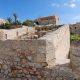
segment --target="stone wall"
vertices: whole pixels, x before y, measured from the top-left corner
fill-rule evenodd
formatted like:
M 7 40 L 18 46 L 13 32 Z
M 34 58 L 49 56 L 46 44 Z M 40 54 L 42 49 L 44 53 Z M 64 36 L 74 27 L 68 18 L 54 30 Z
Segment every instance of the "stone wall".
M 28 33 L 30 35 L 35 33 L 35 28 L 26 26 L 21 27 L 23 28 L 12 29 L 8 30 L 4 29 L 0 29 L 0 40 L 8 40 L 6 39 L 10 40 L 13 40 L 19 37 Z
M 47 55 L 47 57 L 49 57 L 50 59 L 53 59 L 51 58 L 53 54 L 55 54 L 55 63 L 57 65 L 57 64 L 64 64 L 64 63 L 69 63 L 68 54 L 69 54 L 69 49 L 70 49 L 70 31 L 69 31 L 69 25 L 65 25 L 60 28 L 57 30 L 53 32 L 49 33 L 47 35 L 45 35 L 39 39 L 45 39 L 47 41 L 51 42 L 51 44 L 53 44 L 54 47 L 53 48 L 54 49 L 54 52 L 51 52 L 51 54 Z M 49 49 L 51 49 L 50 47 Z M 51 61 L 52 62 L 52 60 Z M 50 50 L 49 50 L 50 51 Z M 49 60 L 48 61 L 49 61 Z M 50 62 L 49 63 L 50 63 Z M 51 65 L 51 64 L 50 65 Z
M 1 78 L 6 78 L 8 80 L 8 79 L 17 78 L 28 78 L 29 80 L 30 78 L 27 77 L 32 77 L 32 76 L 33 74 L 33 77 L 36 76 L 38 75 L 36 74 L 42 74 L 38 72 L 40 71 L 37 72 L 39 73 L 34 73 L 37 71 L 36 69 L 42 70 L 43 69 L 45 70 L 44 66 L 45 67 L 49 66 L 48 65 L 47 60 L 46 62 L 47 57 L 46 59 L 46 52 L 47 54 L 51 54 L 51 52 L 54 52 L 53 48 L 52 50 L 53 45 L 51 44 L 49 44 L 47 45 L 45 40 L 31 40 L 23 41 L 25 40 L 19 41 L 11 41 L 7 40 L 9 41 L 0 41 L 0 70 Z M 48 51 L 49 49 L 46 50 L 47 46 L 49 48 L 51 48 L 50 50 L 51 51 Z M 54 53 L 52 56 L 54 60 Z M 35 78 L 39 79 L 37 77 Z M 34 79 L 32 78 L 31 79 L 32 80 Z
M 70 45 L 69 40 L 69 27 L 70 26 L 66 25 L 59 28 L 59 29 L 53 32 L 47 34 L 41 38 L 37 40 L 14 40 L 0 41 L 0 79 L 3 80 L 64 80 L 62 79 L 67 80 L 73 80 L 74 76 L 74 75 L 70 69 L 62 68 L 61 68 L 58 66 L 57 65 L 58 63 L 61 67 L 62 63 L 66 64 L 65 63 L 67 62 L 64 62 L 65 61 L 67 60 L 67 57 L 69 50 Z M 60 59 L 60 63 L 59 61 Z M 63 60 L 63 62 L 61 61 Z
M 80 76 L 80 41 L 72 41 L 71 43 L 70 56 L 71 67 L 74 72 Z
M 70 25 L 70 32 L 74 34 L 80 34 L 80 24 L 73 24 L 75 25 Z

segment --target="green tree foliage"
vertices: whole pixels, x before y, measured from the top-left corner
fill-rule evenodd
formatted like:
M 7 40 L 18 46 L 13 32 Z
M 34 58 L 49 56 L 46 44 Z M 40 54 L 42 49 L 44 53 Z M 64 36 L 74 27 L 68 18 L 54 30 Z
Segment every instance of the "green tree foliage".
M 5 20 L 7 20 L 6 24 L 4 24 L 0 25 L 0 29 L 10 29 L 17 28 L 21 27 L 21 23 L 18 19 L 17 15 L 14 13 L 13 16 L 13 18 L 9 17 Z
M 0 29 L 11 29 L 11 24 L 7 23 L 6 24 L 0 25 Z
M 14 20 L 14 24 L 17 24 L 18 20 L 18 17 L 16 13 L 13 13 Z
M 10 17 L 8 17 L 7 20 L 10 24 L 13 22 L 12 18 Z
M 36 30 L 40 31 L 43 30 L 47 31 L 50 30 L 56 29 L 62 26 L 63 25 L 60 25 L 56 26 L 52 25 L 50 26 L 46 26 L 36 27 Z
M 13 25 L 21 25 L 21 23 L 18 19 L 18 17 L 16 13 L 13 13 Z
M 34 21 L 30 20 L 27 20 L 23 22 L 23 25 L 30 26 L 34 26 Z

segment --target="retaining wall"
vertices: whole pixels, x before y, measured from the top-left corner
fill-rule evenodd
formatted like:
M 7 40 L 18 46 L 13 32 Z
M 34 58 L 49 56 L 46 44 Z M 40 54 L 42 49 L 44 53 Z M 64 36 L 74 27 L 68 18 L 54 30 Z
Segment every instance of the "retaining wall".
M 59 74 L 56 69 L 49 69 L 55 66 L 55 64 L 60 64 L 61 66 L 61 61 L 67 59 L 67 56 L 69 52 L 70 43 L 69 38 L 70 34 L 69 33 L 69 27 L 70 26 L 66 25 L 59 28 L 59 29 L 55 31 L 48 34 L 47 34 L 41 38 L 37 40 L 16 40 L 16 41 L 14 40 L 0 41 L 0 76 L 1 80 L 3 79 L 4 80 L 59 80 L 60 78 L 64 78 L 66 80 L 71 80 L 66 78 L 70 78 L 69 77 L 71 78 L 72 75 L 69 75 L 65 77 L 65 75 L 68 73 L 61 70 Z M 60 62 L 58 61 L 59 59 L 60 61 Z M 62 76 L 61 74 L 62 72 Z
M 80 41 L 72 41 L 71 43 L 70 56 L 70 61 L 71 63 L 70 62 L 72 70 L 77 74 L 80 76 Z
M 24 35 L 28 33 L 30 36 L 31 32 L 33 35 L 35 32 L 35 28 L 26 26 L 24 26 L 21 28 L 12 29 L 8 30 L 4 29 L 0 29 L 0 40 L 13 40 L 19 37 L 20 36 Z
M 51 44 L 53 44 L 54 53 L 53 51 L 52 53 L 48 55 L 51 60 L 53 58 L 51 58 L 53 53 L 54 55 L 55 53 L 55 61 L 56 65 L 59 64 L 69 63 L 68 54 L 69 54 L 70 44 L 70 36 L 69 25 L 65 25 L 59 28 L 59 29 L 44 36 L 39 39 L 45 39 L 47 41 L 51 42 Z M 51 57 L 50 58 L 50 56 L 51 56 Z

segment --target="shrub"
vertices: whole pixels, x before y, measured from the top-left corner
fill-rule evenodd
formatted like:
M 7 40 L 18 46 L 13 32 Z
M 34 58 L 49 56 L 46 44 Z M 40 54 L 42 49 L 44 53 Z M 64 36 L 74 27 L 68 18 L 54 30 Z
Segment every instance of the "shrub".
M 79 40 L 80 40 L 80 34 L 71 34 L 70 37 L 71 40 L 76 40 L 74 41 Z

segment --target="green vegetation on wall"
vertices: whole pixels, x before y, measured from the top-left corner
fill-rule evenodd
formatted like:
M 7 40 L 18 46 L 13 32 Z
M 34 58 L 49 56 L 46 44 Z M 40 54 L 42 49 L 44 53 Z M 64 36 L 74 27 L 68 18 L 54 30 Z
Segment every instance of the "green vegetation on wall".
M 36 27 L 36 30 L 40 31 L 43 30 L 48 31 L 46 30 L 51 30 L 56 29 L 62 26 L 63 25 L 57 25 L 59 26 L 55 25 L 57 26 L 52 25 L 50 26 L 46 26 Z
M 72 40 L 76 40 L 74 41 L 80 40 L 80 34 L 71 34 L 70 39 Z

